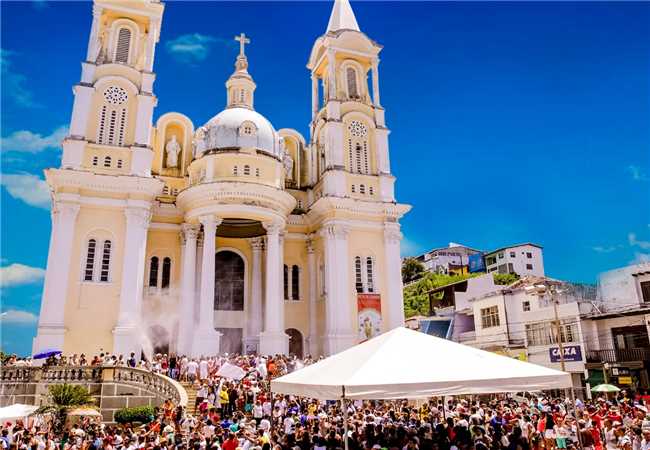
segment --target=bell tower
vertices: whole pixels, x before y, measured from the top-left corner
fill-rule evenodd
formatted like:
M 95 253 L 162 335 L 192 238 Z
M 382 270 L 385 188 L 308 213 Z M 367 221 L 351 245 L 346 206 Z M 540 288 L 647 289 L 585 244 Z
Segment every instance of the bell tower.
M 80 82 L 73 87 L 74 101 L 69 134 L 63 141 L 62 168 L 103 173 L 151 176 L 151 165 L 153 154 L 151 143 L 153 109 L 158 102 L 152 90 L 155 77 L 153 70 L 155 49 L 159 36 L 164 6 L 161 2 L 154 0 L 119 1 L 115 0 L 95 0 L 93 4 L 93 20 Z
M 365 200 L 394 201 L 394 179 L 390 173 L 388 149 L 388 130 L 385 125 L 384 110 L 380 102 L 378 63 L 382 47 L 362 32 L 348 0 L 335 0 L 325 35 L 317 39 L 313 47 L 307 67 L 311 70 L 312 88 L 312 106 L 311 137 L 315 179 L 311 182 L 322 185 L 322 196 L 347 197 L 363 196 Z M 370 75 L 371 79 L 370 87 L 368 81 Z

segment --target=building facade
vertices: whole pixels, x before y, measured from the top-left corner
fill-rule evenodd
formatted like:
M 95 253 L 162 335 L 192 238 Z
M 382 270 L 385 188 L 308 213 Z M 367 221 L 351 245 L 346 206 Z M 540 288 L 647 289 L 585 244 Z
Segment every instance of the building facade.
M 503 274 L 508 273 L 515 273 L 521 276 L 535 276 L 540 277 L 544 276 L 543 248 L 536 244 L 530 243 L 526 243 L 501 248 L 485 253 L 485 264 L 487 272 L 495 272 Z
M 469 274 L 469 259 L 470 255 L 480 254 L 479 250 L 473 249 L 463 245 L 454 243 L 449 243 L 447 247 L 437 248 L 416 257 L 416 259 L 422 263 L 427 271 L 443 274 L 454 275 Z
M 411 207 L 396 202 L 389 159 L 388 132 L 380 99 L 378 62 L 381 46 L 361 32 L 348 0 L 336 0 L 325 34 L 316 40 L 308 62 L 312 83 L 312 111 L 309 140 L 289 127 L 278 130 L 254 108 L 255 85 L 244 48 L 251 41 L 243 34 L 237 37 L 240 47 L 232 76 L 226 82 L 226 107 L 200 127 L 180 112 L 167 112 L 151 123 L 157 100 L 154 91 L 154 58 L 165 6 L 154 0 L 121 1 L 95 0 L 87 54 L 82 65 L 81 81 L 74 86 L 74 102 L 69 134 L 64 140 L 61 167 L 45 171 L 53 195 L 52 230 L 42 304 L 34 351 L 54 346 L 68 353 L 171 351 L 195 355 L 235 352 L 334 354 L 369 336 L 404 324 L 400 261 L 400 219 Z

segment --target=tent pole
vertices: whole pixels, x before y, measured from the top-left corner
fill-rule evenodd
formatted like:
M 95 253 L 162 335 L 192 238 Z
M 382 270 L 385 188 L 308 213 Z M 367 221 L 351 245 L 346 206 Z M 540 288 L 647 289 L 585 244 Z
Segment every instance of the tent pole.
M 343 411 L 344 429 L 344 450 L 348 450 L 348 417 L 346 401 L 345 396 L 345 388 L 346 387 L 342 386 L 342 390 L 341 405 Z
M 573 410 L 573 414 L 575 418 L 576 422 L 576 429 L 578 441 L 578 445 L 580 450 L 584 450 L 584 447 L 582 439 L 578 414 L 576 403 L 575 392 L 573 384 L 569 391 Z
M 442 400 L 443 398 L 442 413 L 443 417 L 443 421 L 446 422 L 446 396 L 443 395 Z

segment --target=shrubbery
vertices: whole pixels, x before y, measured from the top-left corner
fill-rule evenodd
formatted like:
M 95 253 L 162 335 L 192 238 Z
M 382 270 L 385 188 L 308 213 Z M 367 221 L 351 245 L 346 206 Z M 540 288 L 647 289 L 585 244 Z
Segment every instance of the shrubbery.
M 132 423 L 134 422 L 147 423 L 152 421 L 155 416 L 155 412 L 153 407 L 149 406 L 143 406 L 139 407 L 124 408 L 116 412 L 114 416 L 115 421 L 120 424 Z

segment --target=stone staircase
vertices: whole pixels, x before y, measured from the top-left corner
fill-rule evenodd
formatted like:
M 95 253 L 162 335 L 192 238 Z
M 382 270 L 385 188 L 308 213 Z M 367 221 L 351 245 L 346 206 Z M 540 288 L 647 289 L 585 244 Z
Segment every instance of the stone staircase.
M 197 415 L 197 409 L 195 405 L 196 403 L 196 390 L 190 382 L 180 382 L 181 385 L 185 390 L 187 394 L 187 405 L 186 410 L 188 414 Z

